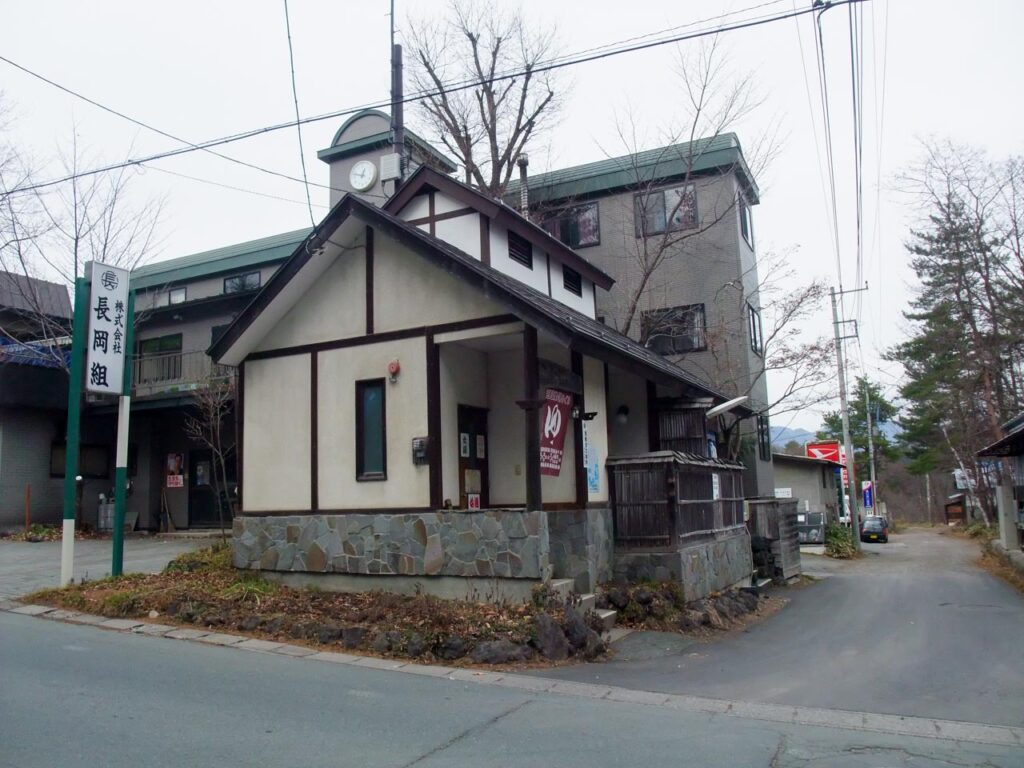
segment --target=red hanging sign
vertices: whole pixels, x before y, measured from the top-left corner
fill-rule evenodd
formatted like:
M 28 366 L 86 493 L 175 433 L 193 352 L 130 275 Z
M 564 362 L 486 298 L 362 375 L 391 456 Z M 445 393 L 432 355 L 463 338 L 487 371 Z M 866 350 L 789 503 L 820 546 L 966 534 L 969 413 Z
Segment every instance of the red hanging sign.
M 565 438 L 571 419 L 572 394 L 548 387 L 545 392 L 545 402 L 541 415 L 540 464 L 542 475 L 555 476 L 560 475 Z

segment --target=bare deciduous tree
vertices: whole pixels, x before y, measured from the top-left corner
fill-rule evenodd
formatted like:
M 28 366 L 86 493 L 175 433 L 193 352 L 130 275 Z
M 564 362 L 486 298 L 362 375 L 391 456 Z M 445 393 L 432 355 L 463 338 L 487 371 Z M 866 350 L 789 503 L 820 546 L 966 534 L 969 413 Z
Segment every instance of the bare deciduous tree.
M 90 176 L 76 176 L 86 164 L 83 153 L 73 132 L 69 150 L 59 159 L 65 172 L 74 178 L 64 184 L 35 191 L 28 190 L 34 177 L 29 164 L 14 145 L 0 141 L 0 270 L 8 274 L 9 287 L 16 291 L 22 305 L 17 326 L 0 320 L 0 336 L 52 358 L 53 363 L 66 368 L 64 351 L 70 327 L 69 319 L 52 315 L 52 301 L 26 278 L 57 281 L 72 289 L 76 278 L 82 275 L 85 262 L 95 261 L 131 269 L 154 255 L 163 200 L 150 200 L 136 206 L 130 199 L 129 189 L 132 171 L 128 168 Z
M 235 454 L 236 446 L 228 427 L 235 400 L 235 376 L 216 369 L 193 392 L 193 411 L 186 415 L 184 429 L 186 436 L 193 442 L 210 450 L 213 461 L 212 489 L 215 495 L 221 534 L 225 539 L 225 521 L 233 517 L 232 509 L 225 510 L 225 497 L 229 491 L 227 479 L 227 461 Z
M 498 9 L 494 4 L 452 0 L 447 21 L 426 18 L 409 22 L 412 49 L 412 79 L 418 91 L 434 93 L 421 101 L 422 116 L 435 136 L 463 165 L 465 181 L 496 197 L 501 197 L 527 144 L 552 122 L 561 104 L 561 91 L 553 72 L 536 72 L 538 65 L 550 57 L 555 49 L 554 35 L 529 28 L 521 12 Z M 471 83 L 473 87 L 456 91 L 451 85 Z M 506 79 L 495 79 L 511 73 L 519 73 Z

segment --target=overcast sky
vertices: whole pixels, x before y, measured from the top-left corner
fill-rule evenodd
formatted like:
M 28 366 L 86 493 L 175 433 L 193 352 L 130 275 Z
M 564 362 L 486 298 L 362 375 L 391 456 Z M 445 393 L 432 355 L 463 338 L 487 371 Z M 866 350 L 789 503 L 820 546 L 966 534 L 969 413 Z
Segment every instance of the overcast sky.
M 919 154 L 921 138 L 940 137 L 977 145 L 997 157 L 1022 152 L 1022 107 L 1018 98 L 1024 7 L 1009 1 L 873 0 L 864 4 L 865 278 L 872 284 L 859 313 L 866 372 L 894 392 L 900 367 L 880 360 L 880 352 L 901 339 L 907 327 L 901 316 L 914 284 L 903 242 L 916 213 L 896 187 L 896 174 Z M 0 1 L 0 55 L 165 131 L 197 141 L 287 121 L 294 117 L 283 2 L 179 2 L 172 5 L 134 2 L 18 2 Z M 745 146 L 754 146 L 774 125 L 780 129 L 781 151 L 758 180 L 763 199 L 754 212 L 758 251 L 787 251 L 802 281 L 818 275 L 837 283 L 836 257 L 829 222 L 812 15 L 721 36 L 735 76 L 753 71 L 764 106 L 735 128 Z M 310 225 L 302 186 L 198 152 L 148 165 L 131 183 L 139 200 L 158 195 L 167 198 L 157 261 Z M 531 152 L 531 172 L 581 163 L 627 151 L 616 127 L 629 115 L 639 125 L 645 147 L 656 146 L 687 118 L 675 64 L 680 50 L 668 46 L 562 70 L 569 89 L 561 121 Z M 315 115 L 387 100 L 389 85 L 389 21 L 387 0 L 289 2 L 301 115 Z M 85 104 L 0 62 L 0 90 L 10 111 L 8 135 L 34 162 L 39 179 L 60 174 L 57 154 L 69 145 L 74 129 L 93 166 L 180 146 Z M 740 17 L 794 9 L 794 0 L 670 1 L 525 0 L 521 5 L 532 25 L 554 30 L 566 54 L 758 6 Z M 848 15 L 838 7 L 823 16 L 839 201 L 840 255 L 846 288 L 856 282 Z M 294 128 L 227 146 L 221 152 L 294 176 L 302 175 Z M 344 119 L 306 125 L 302 134 L 311 182 L 327 184 L 327 166 L 315 159 Z M 412 10 L 419 19 L 442 16 L 443 0 L 396 1 L 399 42 Z M 775 419 L 775 425 L 816 428 L 818 413 Z M 317 217 L 326 212 L 327 189 L 311 188 Z M 169 171 L 276 197 L 264 197 L 175 176 Z M 823 309 L 819 330 L 829 331 L 830 315 Z M 408 125 L 418 128 L 416 109 L 408 108 Z

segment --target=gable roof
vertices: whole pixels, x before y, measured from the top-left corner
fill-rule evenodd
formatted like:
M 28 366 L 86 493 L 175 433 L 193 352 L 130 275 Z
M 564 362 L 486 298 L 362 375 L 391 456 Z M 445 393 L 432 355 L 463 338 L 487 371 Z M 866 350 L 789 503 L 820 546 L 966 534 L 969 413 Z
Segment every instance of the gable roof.
M 0 271 L 0 310 L 12 310 L 45 315 L 54 318 L 70 320 L 72 316 L 72 307 L 67 289 L 64 285 L 7 271 Z
M 335 134 L 330 147 L 317 151 L 317 158 L 329 164 L 339 159 L 370 150 L 386 146 L 392 143 L 392 134 L 390 129 L 347 141 L 341 141 L 344 133 L 352 124 L 368 116 L 378 117 L 390 124 L 391 116 L 379 110 L 367 109 L 353 115 L 345 121 Z M 405 144 L 417 149 L 444 169 L 450 172 L 456 170 L 457 166 L 455 162 L 438 150 L 429 142 L 423 139 L 409 129 L 404 128 Z
M 614 279 L 543 229 L 527 219 L 502 201 L 493 199 L 468 185 L 426 166 L 422 166 L 407 180 L 383 206 L 386 211 L 396 215 L 412 198 L 432 190 L 439 191 L 474 209 L 531 242 L 537 248 L 553 255 L 602 289 L 608 290 L 614 283 Z
M 648 183 L 708 174 L 723 168 L 735 170 L 751 204 L 759 203 L 759 190 L 744 157 L 738 137 L 733 133 L 723 133 L 713 137 L 684 142 L 535 175 L 528 178 L 530 204 L 572 199 L 584 199 L 591 196 L 632 188 Z M 510 199 L 519 199 L 519 180 L 512 180 L 505 192 Z
M 505 305 L 517 316 L 554 336 L 573 349 L 630 370 L 638 371 L 650 380 L 668 384 L 682 384 L 700 395 L 726 401 L 726 396 L 708 388 L 678 367 L 629 338 L 485 264 L 448 243 L 408 224 L 390 213 L 349 194 L 340 201 L 224 332 L 207 352 L 218 363 L 283 290 L 316 255 L 318 250 L 347 219 L 352 218 L 381 231 L 412 251 L 481 289 L 490 297 Z
M 138 290 L 169 285 L 236 271 L 284 260 L 290 256 L 297 245 L 303 241 L 312 230 L 305 228 L 293 231 L 162 261 L 136 268 L 131 275 L 132 288 Z
M 836 467 L 843 467 L 841 463 L 826 459 L 775 452 L 772 453 L 773 462 L 778 461 L 786 462 L 789 461 L 795 464 L 806 465 L 818 465 Z

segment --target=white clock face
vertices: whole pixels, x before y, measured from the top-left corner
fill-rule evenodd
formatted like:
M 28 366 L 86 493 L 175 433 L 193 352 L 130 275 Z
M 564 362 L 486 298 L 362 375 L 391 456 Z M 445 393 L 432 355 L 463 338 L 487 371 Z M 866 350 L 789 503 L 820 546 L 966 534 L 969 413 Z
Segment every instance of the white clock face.
M 377 170 L 376 166 L 373 162 L 366 160 L 362 160 L 353 165 L 350 171 L 350 175 L 349 179 L 352 187 L 356 190 L 362 192 L 369 190 L 375 183 L 377 176 Z

